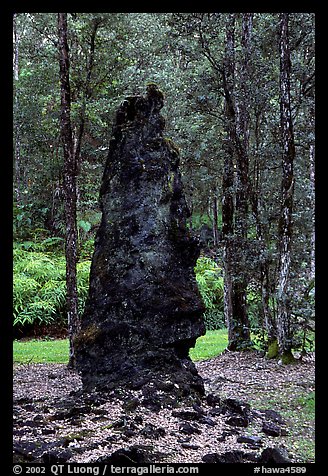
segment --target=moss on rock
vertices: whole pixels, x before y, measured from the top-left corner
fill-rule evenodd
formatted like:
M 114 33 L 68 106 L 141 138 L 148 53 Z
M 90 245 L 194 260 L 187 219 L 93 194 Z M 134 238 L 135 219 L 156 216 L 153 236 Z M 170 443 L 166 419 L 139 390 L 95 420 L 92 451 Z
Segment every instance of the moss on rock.
M 279 353 L 278 342 L 276 338 L 268 343 L 268 348 L 265 357 L 269 359 L 272 359 L 277 357 Z

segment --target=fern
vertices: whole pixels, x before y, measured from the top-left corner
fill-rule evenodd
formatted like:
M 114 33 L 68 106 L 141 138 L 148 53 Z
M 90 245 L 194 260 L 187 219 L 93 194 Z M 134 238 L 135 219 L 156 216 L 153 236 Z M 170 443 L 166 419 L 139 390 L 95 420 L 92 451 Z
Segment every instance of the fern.
M 66 315 L 66 264 L 64 256 L 58 255 L 51 252 L 31 251 L 27 251 L 21 246 L 14 246 L 14 326 L 18 325 L 22 326 L 36 324 L 48 324 L 56 319 L 63 319 Z M 83 261 L 77 265 L 78 292 L 79 298 L 79 312 L 83 311 L 88 290 L 90 265 L 90 261 Z
M 224 287 L 222 274 L 222 270 L 215 261 L 207 257 L 200 257 L 197 261 L 195 269 L 196 279 L 200 293 L 202 297 L 206 310 L 204 314 L 205 325 L 208 330 L 214 330 L 224 326 L 223 311 L 223 295 Z

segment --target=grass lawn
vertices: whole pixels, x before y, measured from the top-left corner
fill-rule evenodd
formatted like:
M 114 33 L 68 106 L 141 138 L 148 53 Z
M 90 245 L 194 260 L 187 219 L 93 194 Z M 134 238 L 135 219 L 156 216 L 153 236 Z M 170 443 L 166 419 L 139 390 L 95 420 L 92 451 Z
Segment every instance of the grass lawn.
M 68 339 L 53 340 L 35 339 L 23 341 L 14 341 L 13 346 L 13 359 L 15 363 L 68 363 L 68 358 L 69 348 Z
M 45 339 L 32 339 L 23 341 L 14 341 L 13 346 L 13 359 L 15 363 L 68 363 L 68 339 L 57 340 L 53 339 L 43 340 Z M 209 359 L 221 353 L 225 348 L 227 344 L 227 329 L 221 329 L 214 331 L 207 331 L 206 335 L 199 337 L 194 348 L 190 350 L 190 355 L 193 361 Z
M 227 346 L 228 342 L 228 336 L 227 329 L 221 329 L 213 331 L 207 331 L 205 335 L 198 338 L 196 344 L 194 348 L 190 349 L 190 356 L 193 361 L 206 360 L 216 356 L 222 353 Z

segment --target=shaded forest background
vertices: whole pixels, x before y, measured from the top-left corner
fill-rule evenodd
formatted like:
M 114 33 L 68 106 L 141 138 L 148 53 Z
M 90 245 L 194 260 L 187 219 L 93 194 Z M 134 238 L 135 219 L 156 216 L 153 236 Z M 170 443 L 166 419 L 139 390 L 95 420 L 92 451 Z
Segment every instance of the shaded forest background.
M 280 356 L 287 364 L 292 358 L 291 350 L 312 350 L 314 326 L 314 216 L 315 96 L 314 13 L 277 14 L 158 13 L 16 13 L 14 17 L 14 269 L 14 325 L 16 337 L 45 332 L 53 324 L 66 329 L 78 324 L 88 291 L 88 278 L 94 238 L 100 219 L 98 196 L 115 111 L 125 96 L 144 93 L 147 84 L 156 83 L 165 95 L 166 138 L 179 148 L 186 196 L 191 212 L 188 226 L 199 235 L 204 247 L 195 269 L 197 281 L 206 306 L 205 321 L 208 329 L 228 328 L 230 350 L 249 348 L 255 341 L 272 357 Z M 66 118 L 70 124 L 70 153 L 65 155 L 65 96 L 69 103 Z

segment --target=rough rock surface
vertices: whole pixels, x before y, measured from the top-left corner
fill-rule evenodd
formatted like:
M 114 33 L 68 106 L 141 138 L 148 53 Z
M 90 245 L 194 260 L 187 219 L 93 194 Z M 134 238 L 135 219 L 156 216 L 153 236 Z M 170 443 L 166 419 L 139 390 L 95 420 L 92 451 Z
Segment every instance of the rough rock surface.
M 145 403 L 153 404 L 166 398 L 172 402 L 180 398 L 200 396 L 204 393 L 203 383 L 188 355 L 189 349 L 194 346 L 196 339 L 205 332 L 202 316 L 204 309 L 197 287 L 193 271 L 200 250 L 198 240 L 191 235 L 186 226 L 186 220 L 190 214 L 184 197 L 181 176 L 179 170 L 179 152 L 172 142 L 163 136 L 165 120 L 160 113 L 163 103 L 163 95 L 154 84 L 150 84 L 145 96 L 127 97 L 118 109 L 100 192 L 102 212 L 102 221 L 96 238 L 91 270 L 89 295 L 82 321 L 81 333 L 76 338 L 77 367 L 81 372 L 84 389 L 88 391 L 93 388 L 107 391 L 115 388 L 142 389 Z

